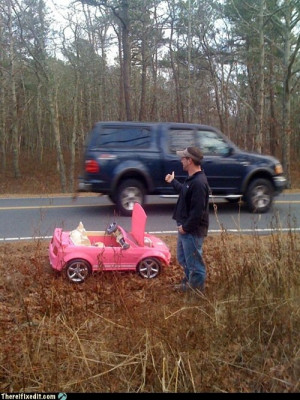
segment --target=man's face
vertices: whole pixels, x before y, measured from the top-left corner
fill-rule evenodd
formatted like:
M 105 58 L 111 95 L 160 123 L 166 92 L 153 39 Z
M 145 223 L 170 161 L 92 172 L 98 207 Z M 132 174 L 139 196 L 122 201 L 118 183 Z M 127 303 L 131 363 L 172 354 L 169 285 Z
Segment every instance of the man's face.
M 190 158 L 184 157 L 183 158 L 182 156 L 181 161 L 183 168 L 184 171 L 187 171 L 190 163 L 191 162 Z

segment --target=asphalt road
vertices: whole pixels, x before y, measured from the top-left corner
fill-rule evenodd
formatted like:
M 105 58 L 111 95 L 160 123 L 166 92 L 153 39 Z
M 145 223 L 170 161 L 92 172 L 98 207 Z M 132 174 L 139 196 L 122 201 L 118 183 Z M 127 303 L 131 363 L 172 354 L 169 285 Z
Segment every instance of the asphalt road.
M 127 230 L 131 230 L 131 218 L 117 215 L 115 207 L 106 196 L 85 196 L 80 194 L 75 200 L 69 196 L 22 197 L 0 198 L 0 242 L 19 240 L 30 240 L 36 238 L 50 238 L 55 227 L 61 227 L 66 230 L 75 229 L 81 220 L 87 230 L 104 230 L 109 223 L 115 221 Z M 223 200 L 218 200 L 215 204 L 217 209 L 211 204 L 209 233 L 216 233 L 224 231 L 248 234 L 255 232 L 259 234 L 268 234 L 275 230 L 285 231 L 294 230 L 300 233 L 300 193 L 285 193 L 275 198 L 272 210 L 265 214 L 250 214 L 244 206 L 240 207 L 236 204 L 231 204 Z M 155 234 L 176 234 L 175 222 L 171 218 L 176 198 L 162 198 L 158 196 L 148 196 L 145 210 L 148 216 L 146 230 Z

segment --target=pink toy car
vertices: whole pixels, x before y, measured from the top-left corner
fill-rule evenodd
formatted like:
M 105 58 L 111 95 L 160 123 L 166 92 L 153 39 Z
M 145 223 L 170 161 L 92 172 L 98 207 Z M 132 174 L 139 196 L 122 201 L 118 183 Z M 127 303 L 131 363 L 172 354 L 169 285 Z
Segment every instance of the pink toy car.
M 132 223 L 131 232 L 128 232 L 114 222 L 108 226 L 105 231 L 86 231 L 81 221 L 76 230 L 70 231 L 64 231 L 60 228 L 55 228 L 54 233 L 49 246 L 49 257 L 52 268 L 58 271 L 64 271 L 67 277 L 71 282 L 80 283 L 84 281 L 91 273 L 99 271 L 122 271 L 135 270 L 141 277 L 149 279 L 154 278 L 160 274 L 163 265 L 169 265 L 171 256 L 170 251 L 166 244 L 160 239 L 155 236 L 145 233 L 145 229 L 147 217 L 143 209 L 140 204 L 135 203 L 132 215 Z

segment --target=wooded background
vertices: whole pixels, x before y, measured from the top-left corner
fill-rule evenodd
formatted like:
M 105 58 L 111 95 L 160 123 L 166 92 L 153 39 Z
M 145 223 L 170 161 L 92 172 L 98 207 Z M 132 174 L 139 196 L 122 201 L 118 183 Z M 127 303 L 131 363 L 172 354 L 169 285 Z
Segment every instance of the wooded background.
M 96 121 L 105 120 L 168 121 L 204 123 L 218 127 L 236 144 L 245 149 L 274 155 L 282 161 L 285 172 L 291 186 L 291 165 L 300 161 L 300 56 L 300 0 L 91 0 L 77 0 L 52 12 L 44 0 L 0 0 L 0 145 L 1 171 L 8 169 L 7 154 L 12 155 L 15 178 L 20 176 L 19 156 L 26 151 L 38 162 L 43 162 L 44 152 L 55 151 L 62 192 L 72 191 L 76 185 L 75 166 L 80 156 L 87 133 Z

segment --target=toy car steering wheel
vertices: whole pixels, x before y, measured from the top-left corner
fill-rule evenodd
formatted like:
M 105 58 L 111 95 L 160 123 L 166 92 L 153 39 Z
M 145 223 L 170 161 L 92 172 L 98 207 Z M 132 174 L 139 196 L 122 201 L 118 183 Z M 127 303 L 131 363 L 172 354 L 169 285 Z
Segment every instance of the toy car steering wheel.
M 112 223 L 107 227 L 106 232 L 106 233 L 110 235 L 116 231 L 117 229 L 117 224 L 118 223 L 114 222 Z

